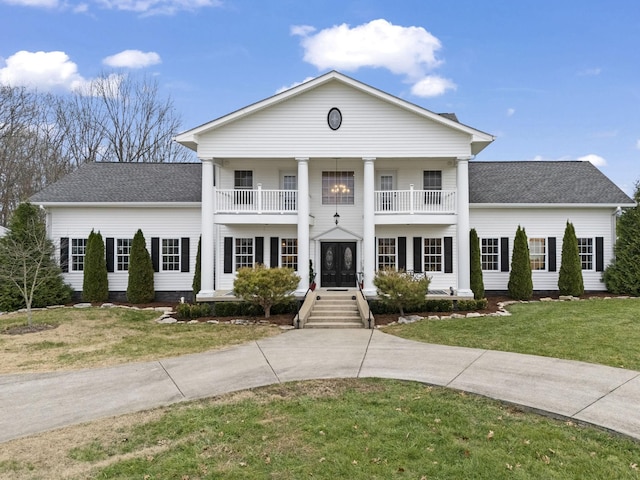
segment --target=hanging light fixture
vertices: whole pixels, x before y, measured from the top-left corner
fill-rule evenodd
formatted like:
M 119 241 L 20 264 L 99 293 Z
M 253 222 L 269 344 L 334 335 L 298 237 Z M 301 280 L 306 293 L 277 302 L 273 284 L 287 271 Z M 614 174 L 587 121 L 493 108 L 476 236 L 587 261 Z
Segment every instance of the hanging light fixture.
M 334 194 L 334 196 L 336 211 L 333 217 L 334 217 L 335 224 L 338 225 L 340 216 L 338 212 L 338 193 L 340 190 L 338 183 L 338 160 L 336 157 L 336 164 L 334 174 L 335 185 L 332 187 L 332 191 Z

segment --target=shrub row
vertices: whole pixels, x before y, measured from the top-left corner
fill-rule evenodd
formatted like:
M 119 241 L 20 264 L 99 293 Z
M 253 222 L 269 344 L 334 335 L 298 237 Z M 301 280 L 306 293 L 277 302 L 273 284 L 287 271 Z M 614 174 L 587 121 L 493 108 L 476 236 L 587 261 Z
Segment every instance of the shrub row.
M 180 303 L 175 307 L 177 319 L 185 320 L 196 319 L 209 316 L 211 315 L 211 306 L 207 303 L 198 303 L 194 304 L 184 303 Z
M 405 313 L 420 313 L 424 312 L 445 313 L 454 311 L 454 302 L 451 300 L 441 299 L 439 300 L 427 300 L 423 303 L 417 305 L 413 305 L 405 309 Z M 457 311 L 475 311 L 485 309 L 488 304 L 486 297 L 478 300 L 473 299 L 465 300 L 459 300 L 457 303 Z M 374 300 L 369 303 L 373 314 L 397 314 L 398 310 L 386 305 L 378 300 Z

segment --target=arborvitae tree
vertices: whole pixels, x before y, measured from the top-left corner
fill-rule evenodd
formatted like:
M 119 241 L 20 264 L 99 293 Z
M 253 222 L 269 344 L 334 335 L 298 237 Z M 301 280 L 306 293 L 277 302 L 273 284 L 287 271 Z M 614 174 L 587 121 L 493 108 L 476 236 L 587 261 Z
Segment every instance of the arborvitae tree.
M 640 296 L 640 182 L 636 182 L 635 187 L 634 199 L 638 204 L 638 206 L 624 210 L 617 221 L 617 239 L 615 247 L 615 259 L 605 270 L 603 278 L 608 291 L 617 294 Z
M 482 271 L 480 246 L 480 242 L 477 233 L 475 229 L 470 229 L 470 287 L 474 294 L 474 298 L 477 300 L 484 298 L 484 287 Z
M 84 301 L 89 302 L 104 302 L 108 300 L 108 280 L 105 255 L 105 248 L 103 239 L 100 233 L 96 233 L 92 230 L 87 240 L 85 252 L 83 275 L 83 291 L 82 296 Z
M 31 325 L 31 308 L 68 303 L 71 298 L 72 288 L 64 283 L 62 272 L 54 257 L 55 245 L 46 237 L 46 227 L 42 212 L 39 208 L 29 203 L 21 203 L 13 213 L 7 234 L 0 239 L 0 311 L 10 311 L 25 307 L 28 312 L 28 321 Z
M 193 295 L 194 301 L 197 295 L 201 289 L 201 237 L 198 243 L 196 259 L 195 267 L 194 276 L 192 284 Z
M 563 239 L 563 244 L 561 262 L 561 267 L 559 273 L 558 286 L 560 295 L 580 296 L 584 293 L 584 289 L 581 260 L 578 247 L 578 243 L 573 224 L 567 221 Z
M 515 237 L 508 286 L 509 296 L 514 299 L 519 300 L 527 300 L 531 299 L 533 292 L 533 288 L 528 240 L 524 228 L 518 226 Z
M 152 302 L 155 298 L 154 279 L 154 271 L 151 257 L 146 247 L 146 241 L 140 228 L 136 233 L 132 242 L 129 262 L 127 296 L 128 301 L 135 304 L 146 303 Z

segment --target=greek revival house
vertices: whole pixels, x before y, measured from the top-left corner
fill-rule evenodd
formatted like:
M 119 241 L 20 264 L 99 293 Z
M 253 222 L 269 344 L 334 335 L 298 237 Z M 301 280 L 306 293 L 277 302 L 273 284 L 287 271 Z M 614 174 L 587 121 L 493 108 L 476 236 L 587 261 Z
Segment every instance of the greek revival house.
M 295 268 L 301 278 L 296 294 L 305 295 L 312 267 L 319 288 L 355 288 L 359 283 L 366 295 L 375 295 L 373 280 L 377 270 L 389 267 L 428 274 L 433 290 L 453 291 L 459 296 L 471 296 L 469 230 L 474 227 L 480 237 L 485 290 L 506 291 L 514 236 L 519 224 L 527 230 L 535 290 L 556 290 L 565 223 L 573 222 L 578 237 L 586 290 L 605 290 L 600 274 L 613 257 L 616 212 L 635 203 L 589 162 L 484 162 L 473 159 L 494 141 L 494 136 L 460 123 L 453 114 L 437 114 L 334 71 L 178 135 L 176 141 L 197 153 L 199 164 L 88 164 L 30 199 L 46 209 L 49 235 L 60 247 L 60 258 L 68 282 L 81 291 L 84 245 L 92 228 L 105 238 L 109 283 L 115 299 L 127 289 L 128 251 L 135 231 L 142 228 L 156 269 L 156 290 L 161 298 L 190 296 L 198 242 L 201 238 L 202 288 L 196 299 L 207 302 L 230 296 L 238 268 L 260 264 Z

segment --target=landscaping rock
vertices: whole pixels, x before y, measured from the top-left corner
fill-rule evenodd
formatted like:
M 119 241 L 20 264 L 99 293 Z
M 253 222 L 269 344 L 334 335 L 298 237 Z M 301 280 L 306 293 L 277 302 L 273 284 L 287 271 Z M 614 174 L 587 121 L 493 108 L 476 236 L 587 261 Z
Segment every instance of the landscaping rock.
M 101 308 L 113 308 L 116 306 L 112 303 L 103 303 L 101 306 Z
M 477 312 L 470 312 L 466 314 L 466 318 L 473 318 L 482 317 L 483 315 Z
M 161 317 L 160 319 L 156 320 L 156 323 L 163 324 L 173 324 L 177 323 L 177 320 L 172 317 Z
M 75 308 L 88 308 L 92 307 L 92 304 L 90 303 L 79 303 L 72 306 Z
M 399 317 L 398 322 L 400 324 L 409 324 L 414 323 L 418 321 L 423 320 L 424 317 L 423 317 L 416 315 L 409 315 L 411 316 L 403 317 Z

